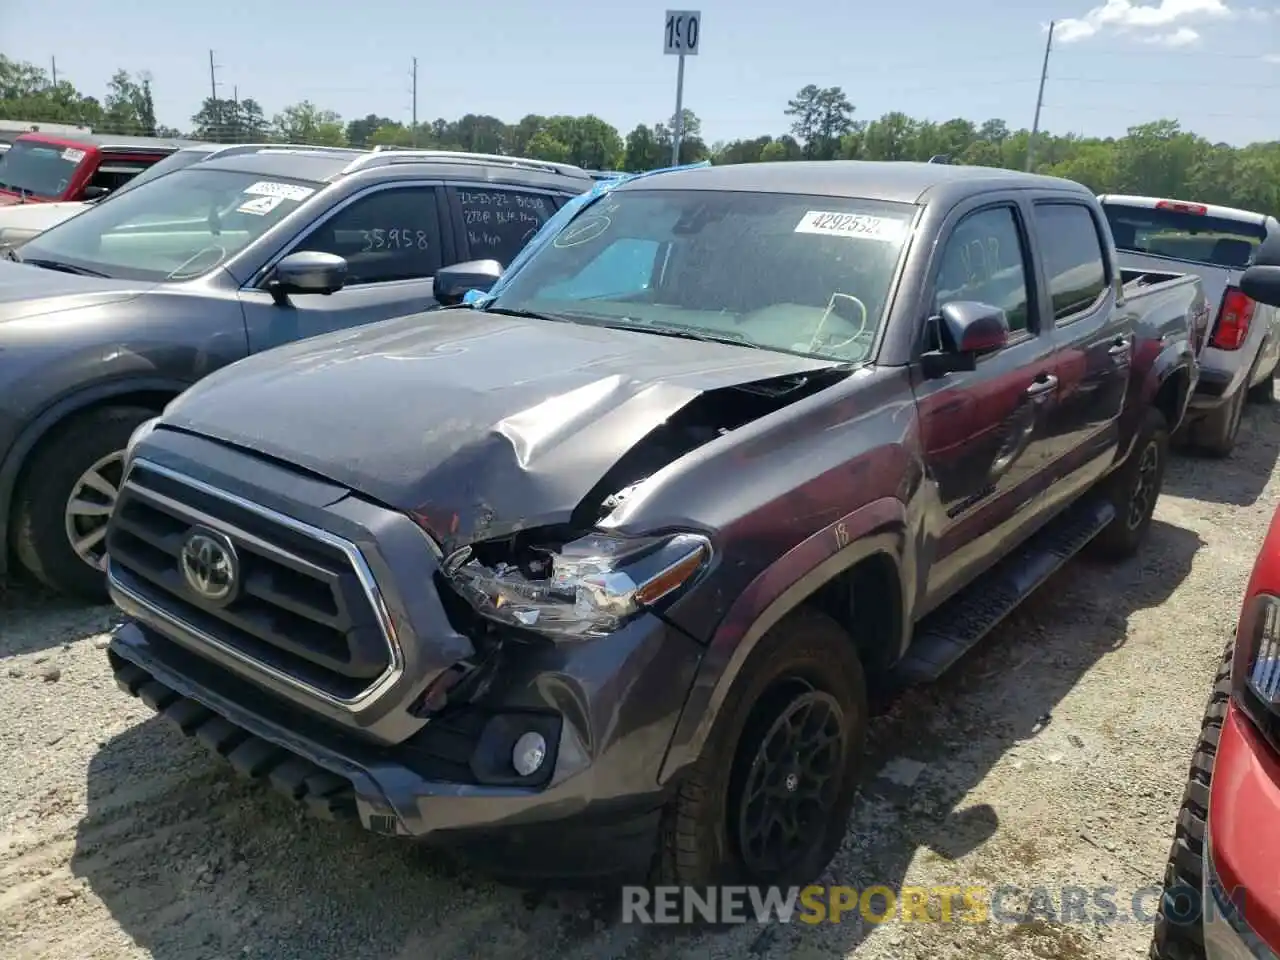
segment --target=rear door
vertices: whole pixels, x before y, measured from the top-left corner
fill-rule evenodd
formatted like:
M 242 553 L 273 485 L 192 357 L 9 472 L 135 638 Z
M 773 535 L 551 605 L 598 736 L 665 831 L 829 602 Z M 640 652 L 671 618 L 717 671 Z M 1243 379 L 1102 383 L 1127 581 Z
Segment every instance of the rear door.
M 251 353 L 305 337 L 418 312 L 434 307 L 433 278 L 440 265 L 455 261 L 453 234 L 446 229 L 444 192 L 438 183 L 406 181 L 375 185 L 340 202 L 275 259 L 299 251 L 319 251 L 343 256 L 348 262 L 347 286 L 332 295 L 293 295 L 289 307 L 280 307 L 262 287 L 241 290 Z
M 541 189 L 505 184 L 483 183 L 453 183 L 446 188 L 451 213 L 458 228 L 459 260 L 495 259 L 506 268 L 541 227 L 557 210 L 564 199 L 564 195 Z
M 1036 488 L 1052 456 L 1050 426 L 1057 399 L 1057 362 L 1052 325 L 1046 323 L 1041 309 L 1026 219 L 1028 211 L 1014 196 L 982 198 L 959 206 L 944 225 L 930 268 L 932 294 L 928 300 L 931 316 L 949 301 L 979 301 L 1004 310 L 1012 333 L 1007 347 L 979 358 L 974 371 L 951 373 L 936 379 L 919 379 L 916 390 L 926 468 L 936 487 L 945 518 L 930 568 L 927 607 L 933 607 L 985 569 L 1021 538 L 1021 529 L 1038 521 Z M 936 324 L 929 321 L 935 332 L 926 332 L 925 350 L 936 346 Z
M 1119 424 L 1130 380 L 1135 346 L 1133 325 L 1127 313 L 1117 309 L 1115 295 L 1117 287 L 1105 241 L 1105 227 L 1088 204 L 1068 198 L 1039 199 L 1033 203 L 1034 240 L 1041 269 L 1040 282 L 1058 350 L 1059 397 L 1051 421 L 1051 457 L 1058 462 L 1054 489 L 1049 492 L 1052 506 L 1060 505 L 1099 478 L 1113 462 L 1119 444 Z

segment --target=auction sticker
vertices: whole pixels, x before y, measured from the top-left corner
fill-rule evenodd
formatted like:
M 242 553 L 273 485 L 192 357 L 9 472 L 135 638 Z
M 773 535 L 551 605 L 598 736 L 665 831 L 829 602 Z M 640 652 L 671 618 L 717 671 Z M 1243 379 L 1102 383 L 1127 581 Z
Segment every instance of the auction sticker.
M 62 151 L 61 156 L 63 160 L 74 163 L 79 163 L 87 153 L 83 150 L 71 148 L 67 148 Z
M 275 197 L 299 202 L 305 199 L 315 192 L 314 188 L 279 182 L 269 181 L 260 181 L 250 185 L 244 189 L 243 193 L 249 195 Z
M 270 212 L 284 202 L 285 198 L 278 196 L 259 196 L 247 201 L 236 208 L 237 212 L 255 215 L 264 215 Z
M 865 214 L 818 211 L 807 211 L 793 232 L 800 233 L 841 236 L 891 242 L 900 240 L 905 232 L 906 226 L 902 221 Z

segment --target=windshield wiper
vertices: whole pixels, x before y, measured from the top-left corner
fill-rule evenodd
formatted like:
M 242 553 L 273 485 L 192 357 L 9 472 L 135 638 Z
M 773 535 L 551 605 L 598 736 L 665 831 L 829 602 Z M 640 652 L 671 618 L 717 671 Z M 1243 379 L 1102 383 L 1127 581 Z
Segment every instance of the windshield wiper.
M 601 323 L 612 329 L 624 330 L 698 341 L 743 346 L 756 349 L 768 349 L 742 335 L 725 331 L 713 333 L 680 326 L 666 325 L 650 325 L 626 323 Z
M 478 308 L 480 312 L 511 317 L 559 322 L 565 322 L 565 316 L 512 308 L 482 306 Z
M 109 279 L 107 274 L 61 261 L 39 258 L 23 258 L 20 262 L 51 270 L 82 276 Z

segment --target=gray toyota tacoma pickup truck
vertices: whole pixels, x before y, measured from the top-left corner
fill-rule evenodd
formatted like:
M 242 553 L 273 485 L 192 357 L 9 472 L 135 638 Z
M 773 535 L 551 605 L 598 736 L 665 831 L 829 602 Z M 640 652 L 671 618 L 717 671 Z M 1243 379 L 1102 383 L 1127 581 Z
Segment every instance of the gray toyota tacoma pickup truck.
M 449 844 L 506 877 L 654 876 L 667 883 L 784 883 L 815 877 L 842 841 L 858 781 L 870 695 L 938 676 L 1068 558 L 1087 545 L 1117 557 L 1139 548 L 1161 487 L 1170 429 L 1179 424 L 1197 377 L 1192 331 L 1206 307 L 1196 277 L 1149 283 L 1120 275 L 1099 203 L 1082 186 L 1058 179 L 942 164 L 802 162 L 680 170 L 625 182 L 588 202 L 501 279 L 483 305 L 397 319 L 284 347 L 207 377 L 134 434 L 108 540 L 110 591 L 127 617 L 107 651 L 118 683 L 232 763 L 324 816 L 354 819 L 373 832 Z M 440 271 L 454 279 L 494 272 L 470 262 Z

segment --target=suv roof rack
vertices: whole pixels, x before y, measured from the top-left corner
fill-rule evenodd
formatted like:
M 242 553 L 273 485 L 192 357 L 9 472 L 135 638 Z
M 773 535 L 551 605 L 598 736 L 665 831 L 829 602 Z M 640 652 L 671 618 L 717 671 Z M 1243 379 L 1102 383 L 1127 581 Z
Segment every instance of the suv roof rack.
M 358 156 L 367 152 L 359 148 L 330 146 L 281 143 L 250 143 L 246 144 L 234 144 L 215 146 L 212 153 L 222 155 L 232 155 L 261 152 L 298 153 L 309 153 Z
M 390 147 L 383 149 L 375 149 L 354 159 L 341 173 L 348 174 L 364 168 L 419 161 L 451 161 L 473 163 L 482 163 L 538 170 L 583 179 L 590 179 L 589 175 L 580 167 L 570 164 L 493 154 L 454 151 Z

